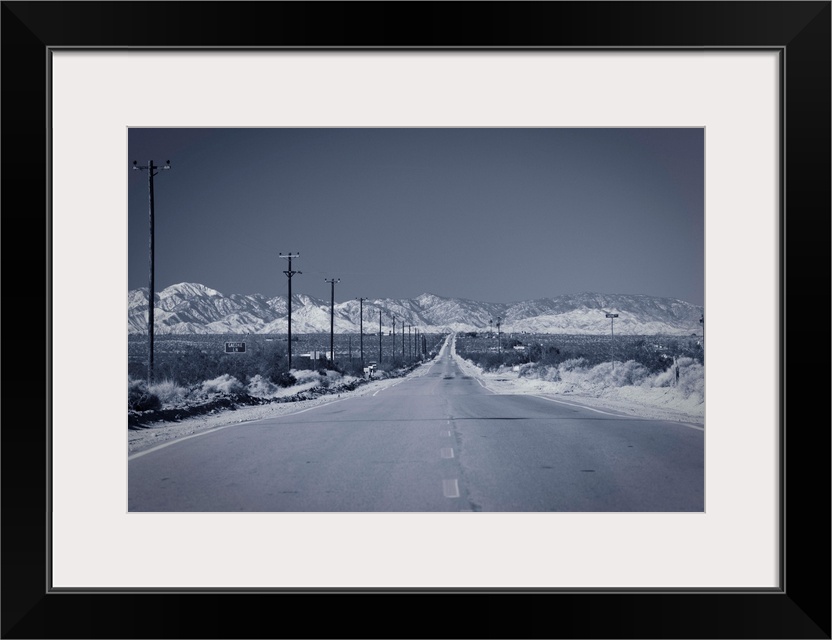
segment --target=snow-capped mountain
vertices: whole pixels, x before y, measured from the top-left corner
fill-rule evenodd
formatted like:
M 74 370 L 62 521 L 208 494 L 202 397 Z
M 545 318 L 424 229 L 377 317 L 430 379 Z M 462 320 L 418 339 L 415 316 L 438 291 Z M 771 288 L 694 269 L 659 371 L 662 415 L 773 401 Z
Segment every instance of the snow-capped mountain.
M 503 333 L 603 334 L 610 331 L 610 322 L 605 313 L 618 313 L 613 330 L 618 334 L 641 335 L 651 334 L 686 335 L 703 331 L 700 320 L 704 308 L 676 299 L 639 295 L 582 293 L 513 303 L 491 303 L 423 294 L 414 299 L 377 299 L 364 301 L 364 333 L 377 333 L 380 310 L 383 331 L 390 331 L 393 316 L 397 326 L 408 325 L 427 332 L 496 330 L 499 317 Z M 261 295 L 223 294 L 202 284 L 182 283 L 165 288 L 155 296 L 154 327 L 158 334 L 287 334 L 288 320 L 288 298 L 281 296 L 270 298 Z M 292 332 L 297 333 L 328 333 L 330 329 L 330 302 L 304 295 L 292 295 Z M 138 289 L 128 292 L 128 333 L 147 333 L 148 289 Z M 358 332 L 360 325 L 360 303 L 356 299 L 334 304 L 334 329 L 336 333 Z

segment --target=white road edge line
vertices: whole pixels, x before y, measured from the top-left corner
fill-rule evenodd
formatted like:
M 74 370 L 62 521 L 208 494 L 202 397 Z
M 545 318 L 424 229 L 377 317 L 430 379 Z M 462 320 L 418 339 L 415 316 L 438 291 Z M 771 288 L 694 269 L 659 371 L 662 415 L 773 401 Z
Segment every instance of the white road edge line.
M 606 415 L 617 417 L 624 417 L 619 414 L 611 413 L 596 409 L 583 405 L 556 400 L 543 396 L 537 395 L 533 395 L 530 397 L 534 397 L 552 402 L 569 406 L 586 409 L 588 410 Z
M 615 414 L 596 409 L 583 405 L 557 400 L 543 396 L 537 395 L 531 395 L 534 397 L 556 403 L 585 409 L 606 415 L 617 417 L 624 417 L 639 420 L 659 420 L 661 419 L 642 418 L 635 416 L 630 416 L 619 414 Z M 676 422 L 672 420 L 660 420 L 665 422 L 669 422 L 697 430 L 704 431 L 704 428 L 693 424 L 682 422 Z
M 180 442 L 232 427 L 234 427 L 270 419 L 269 417 L 265 417 L 221 426 L 211 429 L 179 438 L 174 439 L 151 448 L 133 454 L 128 456 L 128 461 L 138 458 Z M 329 406 L 336 403 L 344 401 L 351 398 L 343 398 L 309 407 L 290 413 L 284 414 L 274 418 L 280 418 L 293 416 L 325 406 Z
M 486 386 L 479 378 L 475 378 L 480 385 L 485 389 L 493 394 L 496 394 L 496 392 Z
M 231 427 L 243 425 L 268 419 L 268 417 L 225 425 L 198 433 L 183 437 L 174 439 L 159 445 L 128 456 L 128 461 L 138 458 L 176 443 Z M 297 415 L 320 407 L 329 405 L 349 399 L 351 396 L 341 399 L 335 400 L 282 415 L 277 417 L 279 418 Z M 404 381 L 408 377 L 406 376 L 393 384 L 378 390 L 371 395 L 374 397 L 381 391 L 396 385 Z M 435 363 L 432 363 L 429 371 Z

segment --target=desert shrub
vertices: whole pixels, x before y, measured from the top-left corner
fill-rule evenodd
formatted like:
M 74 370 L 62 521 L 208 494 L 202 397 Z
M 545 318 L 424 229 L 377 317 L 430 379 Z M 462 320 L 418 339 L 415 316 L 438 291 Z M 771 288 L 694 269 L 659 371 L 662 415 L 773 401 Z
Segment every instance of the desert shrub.
M 275 383 L 290 369 L 287 357 L 287 343 L 284 336 L 240 335 L 163 335 L 156 335 L 154 369 L 155 379 L 171 379 L 184 386 L 199 385 L 203 382 L 227 374 L 247 385 L 258 375 Z M 330 363 L 327 358 L 330 341 L 330 334 L 293 334 L 293 358 L 291 369 L 293 373 L 303 368 L 314 372 L 318 369 L 331 370 L 358 376 L 364 375 L 360 365 L 359 335 L 335 334 L 336 364 Z M 147 373 L 147 351 L 146 336 L 130 336 L 128 343 L 128 375 L 135 379 L 143 379 Z M 384 365 L 387 366 L 390 356 L 395 355 L 397 360 L 389 364 L 395 369 L 407 364 L 401 357 L 401 342 L 397 341 L 396 350 L 385 340 L 384 347 Z M 364 333 L 364 363 L 377 360 L 377 337 Z M 435 355 L 445 338 L 445 334 L 420 334 L 426 350 Z M 223 342 L 231 340 L 247 342 L 247 352 L 226 354 Z M 309 352 L 317 352 L 322 357 L 313 359 L 302 356 Z
M 467 352 L 459 351 L 458 353 L 461 357 L 470 361 L 481 368 L 485 371 L 495 371 L 501 367 L 512 367 L 518 365 L 525 364 L 528 360 L 526 353 L 510 350 L 512 351 L 494 352 Z
M 588 364 L 589 364 L 585 358 L 581 357 L 577 358 L 569 359 L 564 361 L 558 366 L 559 372 L 564 373 L 587 368 Z
M 279 374 L 288 370 L 285 343 L 248 339 L 248 352 L 227 354 L 222 351 L 223 341 L 228 336 L 189 336 L 185 339 L 169 336 L 165 336 L 157 342 L 155 365 L 155 376 L 160 379 L 168 378 L 185 385 L 196 384 L 226 374 L 244 382 L 249 381 L 256 375 L 276 380 Z M 133 357 L 129 363 L 129 374 L 135 376 L 141 375 L 142 367 L 146 367 L 146 360 Z
M 143 411 L 160 409 L 162 405 L 160 398 L 148 390 L 146 382 L 142 380 L 138 380 L 128 379 L 128 406 L 129 410 L 138 411 Z
M 176 384 L 173 380 L 168 379 L 160 382 L 154 383 L 148 387 L 148 391 L 159 398 L 162 404 L 168 404 L 180 401 L 188 394 L 186 389 Z
M 626 362 L 616 363 L 614 368 L 611 372 L 611 378 L 613 386 L 621 387 L 622 386 L 630 386 L 638 384 L 646 378 L 649 374 L 648 369 L 639 363 L 631 360 Z M 597 369 L 603 369 L 606 365 L 599 365 Z
M 680 368 L 680 375 L 678 383 L 678 387 L 683 394 L 687 397 L 694 395 L 704 399 L 704 366 L 692 358 L 681 358 L 677 361 Z
M 552 381 L 557 381 L 560 379 L 557 373 L 557 367 L 547 366 L 543 366 L 537 363 L 531 362 L 520 366 L 518 374 L 518 378 L 525 378 L 538 379 Z
M 677 382 L 675 368 L 672 366 L 667 369 L 651 376 L 641 384 L 651 387 L 677 387 L 682 395 L 686 397 L 693 396 L 704 398 L 704 366 L 694 358 L 677 358 L 677 364 L 679 368 L 679 378 Z
M 592 366 L 586 370 L 584 377 L 584 381 L 589 384 L 595 386 L 614 386 L 618 387 L 632 384 L 635 379 L 642 380 L 646 375 L 648 370 L 632 361 L 624 363 L 616 363 L 613 371 L 611 362 L 607 362 Z
M 245 390 L 243 384 L 236 378 L 227 374 L 223 374 L 211 380 L 207 380 L 202 383 L 201 388 L 203 393 L 221 393 L 228 394 L 241 393 Z
M 655 387 L 672 387 L 675 383 L 675 372 L 672 366 L 671 367 L 663 368 L 654 372 L 648 379 L 643 382 L 644 386 Z
M 297 378 L 289 372 L 282 372 L 277 375 L 277 377 L 275 381 L 277 385 L 284 388 L 292 386 L 297 383 Z
M 267 378 L 266 378 L 257 374 L 249 381 L 249 383 L 246 387 L 246 392 L 250 395 L 255 397 L 266 398 L 273 396 L 279 388 Z
M 560 348 L 553 345 L 531 344 L 528 349 L 528 358 L 530 362 L 536 363 L 542 366 L 546 366 L 557 365 L 567 357 L 566 354 L 562 359 Z

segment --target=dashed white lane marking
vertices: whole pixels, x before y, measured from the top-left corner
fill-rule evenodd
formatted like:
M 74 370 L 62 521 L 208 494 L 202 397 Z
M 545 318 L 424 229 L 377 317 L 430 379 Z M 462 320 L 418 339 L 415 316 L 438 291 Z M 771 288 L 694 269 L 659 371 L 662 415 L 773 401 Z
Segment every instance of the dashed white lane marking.
M 450 459 L 454 458 L 454 455 L 453 448 L 442 448 L 440 454 L 443 459 Z
M 445 437 L 450 437 L 451 435 L 451 431 L 449 430 L 445 430 L 447 431 L 442 431 L 440 432 L 440 436 Z
M 640 419 L 638 416 L 629 416 L 611 413 L 578 404 L 561 401 L 546 397 L 545 396 L 533 395 L 532 397 L 543 399 L 552 402 L 584 409 L 595 412 L 616 417 L 623 417 L 635 419 Z M 675 424 L 697 430 L 704 431 L 704 428 L 697 425 L 681 422 L 677 423 L 666 419 L 665 422 L 672 422 Z M 648 418 L 640 418 L 646 420 Z
M 446 498 L 458 498 L 460 497 L 457 479 L 451 479 L 449 480 L 443 480 L 443 493 Z

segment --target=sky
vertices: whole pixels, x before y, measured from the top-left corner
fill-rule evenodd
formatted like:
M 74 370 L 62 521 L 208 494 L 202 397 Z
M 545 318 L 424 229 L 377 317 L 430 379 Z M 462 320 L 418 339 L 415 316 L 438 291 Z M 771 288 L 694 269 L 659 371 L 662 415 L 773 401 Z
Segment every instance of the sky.
M 179 282 L 197 282 L 227 294 L 287 295 L 287 261 L 278 254 L 300 254 L 293 262 L 292 292 L 330 300 L 331 286 L 326 280 L 337 278 L 335 302 L 358 298 L 414 298 L 423 293 L 488 302 L 515 302 L 582 292 L 653 295 L 704 305 L 704 128 L 603 129 L 599 128 L 133 128 L 128 130 L 128 166 L 170 163 L 171 169 L 154 176 L 155 292 Z M 128 171 L 128 289 L 148 287 L 149 239 L 148 170 Z

